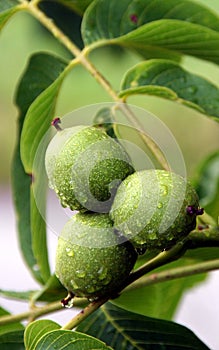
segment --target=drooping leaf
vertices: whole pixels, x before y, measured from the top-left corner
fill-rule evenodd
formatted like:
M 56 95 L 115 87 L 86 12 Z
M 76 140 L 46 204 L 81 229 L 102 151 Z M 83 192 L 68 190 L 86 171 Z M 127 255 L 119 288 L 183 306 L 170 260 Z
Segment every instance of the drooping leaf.
M 77 330 L 97 337 L 113 347 L 114 350 L 144 350 L 154 349 L 159 350 L 188 350 L 186 349 L 195 350 L 206 350 L 209 348 L 203 343 L 187 328 L 170 321 L 155 319 L 144 316 L 124 310 L 110 303 L 107 303 L 94 313 L 91 315 L 77 327 Z
M 82 20 L 81 15 L 77 13 L 76 9 L 72 6 L 70 6 L 71 1 L 62 2 L 58 0 L 57 1 L 46 0 L 39 2 L 39 7 L 48 17 L 52 19 L 61 30 L 81 49 L 84 47 L 83 42 L 81 36 L 80 29 Z
M 25 350 L 25 348 L 23 338 L 24 331 L 22 330 L 16 330 L 18 331 L 13 331 L 6 333 L 0 335 L 0 346 L 1 350 Z
M 21 3 L 17 0 L 5 0 L 0 2 L 0 30 L 1 30 L 10 18 L 16 13 L 22 9 Z
M 219 215 L 219 151 L 216 151 L 205 159 L 201 165 L 198 171 L 198 175 L 196 181 L 196 189 L 198 193 L 200 200 L 201 205 L 205 208 L 206 212 L 213 216 L 217 222 Z
M 129 70 L 125 75 L 122 81 L 121 86 L 120 97 L 127 97 L 136 94 L 147 94 L 170 99 L 196 109 L 210 116 L 214 116 L 219 118 L 219 88 L 207 80 L 201 77 L 191 73 L 182 68 L 179 64 L 169 60 L 155 59 L 150 60 L 139 63 Z
M 82 35 L 85 45 L 93 44 L 94 48 L 102 45 L 113 44 L 120 45 L 134 50 L 148 58 L 169 58 L 173 55 L 182 55 L 180 54 L 190 55 L 217 63 L 219 63 L 219 26 L 218 16 L 203 6 L 195 2 L 189 0 L 169 1 L 158 0 L 154 1 L 150 0 L 123 0 L 119 1 L 113 0 L 98 0 L 91 4 L 85 13 L 82 24 Z
M 83 14 L 86 9 L 90 4 L 93 0 L 55 0 L 58 2 L 72 9 L 81 15 L 83 15 Z
M 20 322 L 16 322 L 14 323 L 5 324 L 1 324 L 0 331 L 0 345 L 1 343 L 1 337 L 4 333 L 5 334 L 12 332 L 21 331 L 25 328 L 24 327 Z M 6 316 L 10 315 L 10 313 L 1 307 L 0 308 L 0 317 L 2 316 Z M 1 345 L 0 347 L 1 349 Z
M 100 340 L 82 333 L 62 330 L 58 330 L 48 333 L 40 339 L 36 346 L 35 350 L 54 350 L 58 349 L 73 350 L 108 350 L 113 349 L 101 342 Z
M 4 290 L 0 289 L 0 295 L 4 297 L 6 297 L 11 299 L 20 300 L 29 300 L 33 293 L 35 293 L 35 291 L 18 291 L 8 290 Z
M 54 115 L 57 98 L 63 81 L 66 75 L 68 70 L 63 62 L 59 62 L 56 72 L 56 78 L 34 101 L 30 106 L 25 117 L 22 130 L 21 137 L 21 156 L 24 167 L 27 173 L 31 173 L 32 171 L 34 161 L 39 145 L 49 128 Z M 44 69 L 47 70 L 51 69 L 51 68 L 44 66 Z
M 39 300 L 40 301 L 55 301 L 59 299 L 61 300 L 62 299 L 67 296 L 67 291 L 59 281 L 55 275 L 52 275 L 44 286 L 42 290 L 36 291 L 33 296 L 33 300 L 35 301 Z
M 24 334 L 24 341 L 26 350 L 32 350 L 36 349 L 36 346 L 39 340 L 46 334 L 55 330 L 60 329 L 60 326 L 56 323 L 52 321 L 48 320 L 38 320 L 29 324 L 26 328 Z
M 35 54 L 31 57 L 26 70 L 23 75 L 17 90 L 16 99 L 16 103 L 19 109 L 18 140 L 12 164 L 12 181 L 13 197 L 17 215 L 17 222 L 20 246 L 23 256 L 32 274 L 40 283 L 44 283 L 48 279 L 49 273 L 47 254 L 45 228 L 45 224 L 34 203 L 34 199 L 32 193 L 33 190 L 31 185 L 33 178 L 31 174 L 26 174 L 21 160 L 20 151 L 20 136 L 26 114 L 29 107 L 37 97 L 57 79 L 67 64 L 62 60 L 54 56 L 47 54 L 41 53 Z M 34 214 L 37 228 L 41 225 L 41 230 L 40 234 L 42 241 L 39 240 L 39 236 L 35 235 L 36 243 L 33 242 L 33 212 Z M 40 250 L 39 262 L 36 257 L 38 253 L 34 249 Z M 31 206 L 31 197 L 32 197 L 33 210 Z M 36 133 L 32 133 L 33 140 Z

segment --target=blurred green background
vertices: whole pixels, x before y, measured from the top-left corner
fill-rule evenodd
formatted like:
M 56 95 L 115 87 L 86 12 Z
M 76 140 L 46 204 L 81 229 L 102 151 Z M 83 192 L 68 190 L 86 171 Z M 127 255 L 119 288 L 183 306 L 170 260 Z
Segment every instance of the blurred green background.
M 0 157 L 0 184 L 8 184 L 10 180 L 10 166 L 16 139 L 16 127 L 18 112 L 14 104 L 14 98 L 17 84 L 31 54 L 40 51 L 52 52 L 65 57 L 69 57 L 65 49 L 31 17 L 25 13 L 19 13 L 13 17 L 0 34 L 0 118 L 1 122 L 0 133 L 0 142 L 1 146 Z M 143 107 L 157 116 L 167 125 L 175 137 L 184 155 L 188 176 L 194 176 L 198 164 L 205 156 L 219 147 L 219 124 L 212 120 L 194 111 L 182 106 L 177 105 L 172 102 L 152 97 L 141 97 L 130 98 L 130 103 Z M 83 68 L 77 67 L 71 73 L 64 82 L 58 102 L 57 115 L 63 115 L 79 107 L 100 102 L 110 102 L 111 100 L 107 94 Z M 134 53 L 125 53 L 119 49 L 115 50 L 107 48 L 98 50 L 91 55 L 91 59 L 97 67 L 113 85 L 114 89 L 118 90 L 121 79 L 125 71 L 140 60 Z M 213 64 L 190 58 L 184 58 L 183 63 L 184 67 L 193 72 L 206 77 L 219 86 L 219 67 Z M 198 0 L 206 6 L 210 7 L 219 13 L 219 0 Z

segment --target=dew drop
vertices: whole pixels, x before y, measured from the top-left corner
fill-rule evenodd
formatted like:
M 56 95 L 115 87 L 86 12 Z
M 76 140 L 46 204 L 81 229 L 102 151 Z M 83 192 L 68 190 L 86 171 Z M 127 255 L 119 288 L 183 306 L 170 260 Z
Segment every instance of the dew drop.
M 191 86 L 187 88 L 189 89 L 187 91 L 190 93 L 194 93 L 192 94 L 196 93 L 198 88 L 195 86 Z
M 108 285 L 111 281 L 112 277 L 111 279 L 111 276 L 106 276 L 105 279 L 102 280 L 103 285 Z
M 95 302 L 94 301 L 98 300 L 98 297 L 91 297 L 87 299 L 91 302 Z
M 79 287 L 76 281 L 72 279 L 71 282 L 72 287 L 75 289 L 79 289 Z
M 75 256 L 74 255 L 74 252 L 71 248 L 67 247 L 66 250 L 67 255 L 71 257 Z
M 130 85 L 132 86 L 130 87 L 137 87 L 138 86 L 138 82 L 134 80 L 133 80 Z
M 97 290 L 96 289 L 95 287 L 91 285 L 87 285 L 86 289 L 88 293 L 93 293 Z
M 161 194 L 162 196 L 166 196 L 168 193 L 168 187 L 165 185 L 161 185 Z
M 34 272 L 35 271 L 39 271 L 39 267 L 36 263 L 33 267 Z
M 83 270 L 76 270 L 75 272 L 77 276 L 77 277 L 82 278 L 84 278 L 86 276 L 86 272 Z
M 100 267 L 100 268 L 97 273 L 98 273 L 98 279 L 101 280 L 105 279 L 107 277 L 108 269 L 105 267 L 104 266 Z

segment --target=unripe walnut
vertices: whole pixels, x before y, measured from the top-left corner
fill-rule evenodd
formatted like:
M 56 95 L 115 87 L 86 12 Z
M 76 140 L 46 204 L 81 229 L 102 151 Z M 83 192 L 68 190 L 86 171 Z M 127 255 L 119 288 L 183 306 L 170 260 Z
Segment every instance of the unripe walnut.
M 72 210 L 87 210 L 97 212 L 108 212 L 116 189 L 121 181 L 133 172 L 129 157 L 121 145 L 109 136 L 102 130 L 89 126 L 77 126 L 58 131 L 51 141 L 47 149 L 45 159 L 46 170 L 49 180 L 49 186 L 54 189 L 60 199 L 61 203 L 64 207 L 68 206 Z
M 64 227 L 61 236 L 59 237 L 56 255 L 56 265 L 55 270 L 58 278 L 68 291 L 80 297 L 86 297 L 90 299 L 94 299 L 106 296 L 110 296 L 121 288 L 124 282 L 127 278 L 135 263 L 137 255 L 131 243 L 127 241 L 116 232 L 114 232 L 113 224 L 108 215 L 109 214 L 78 213 L 71 218 Z
M 119 187 L 110 212 L 110 216 L 114 222 L 115 227 L 119 230 L 131 241 L 135 248 L 162 249 L 168 248 L 188 235 L 190 231 L 194 229 L 196 225 L 196 215 L 201 214 L 203 210 L 199 208 L 198 196 L 189 182 L 177 174 L 162 170 L 145 170 L 134 173 L 126 178 Z

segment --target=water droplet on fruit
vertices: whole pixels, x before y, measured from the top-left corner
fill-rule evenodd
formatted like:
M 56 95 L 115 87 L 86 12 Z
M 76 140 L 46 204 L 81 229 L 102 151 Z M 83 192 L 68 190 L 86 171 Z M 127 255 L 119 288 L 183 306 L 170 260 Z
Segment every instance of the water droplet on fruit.
M 90 298 L 87 299 L 91 302 L 95 302 L 94 301 L 98 300 L 98 297 L 92 297 Z
M 96 289 L 95 287 L 91 285 L 87 285 L 86 289 L 88 293 L 93 293 L 97 290 Z
M 101 280 L 105 279 L 107 276 L 108 271 L 106 267 L 103 266 L 101 267 L 100 268 L 97 273 L 98 273 L 98 279 Z
M 74 289 L 78 289 L 79 287 L 76 281 L 72 279 L 71 282 L 71 284 Z
M 68 256 L 73 257 L 74 256 L 74 252 L 71 248 L 67 247 L 66 248 L 66 252 Z
M 77 277 L 82 278 L 84 278 L 86 276 L 86 272 L 83 270 L 76 270 L 75 272 L 77 276 Z
M 112 278 L 110 277 L 112 276 L 107 275 L 109 276 L 104 277 L 106 278 L 102 280 L 103 285 L 106 285 L 110 283 Z

